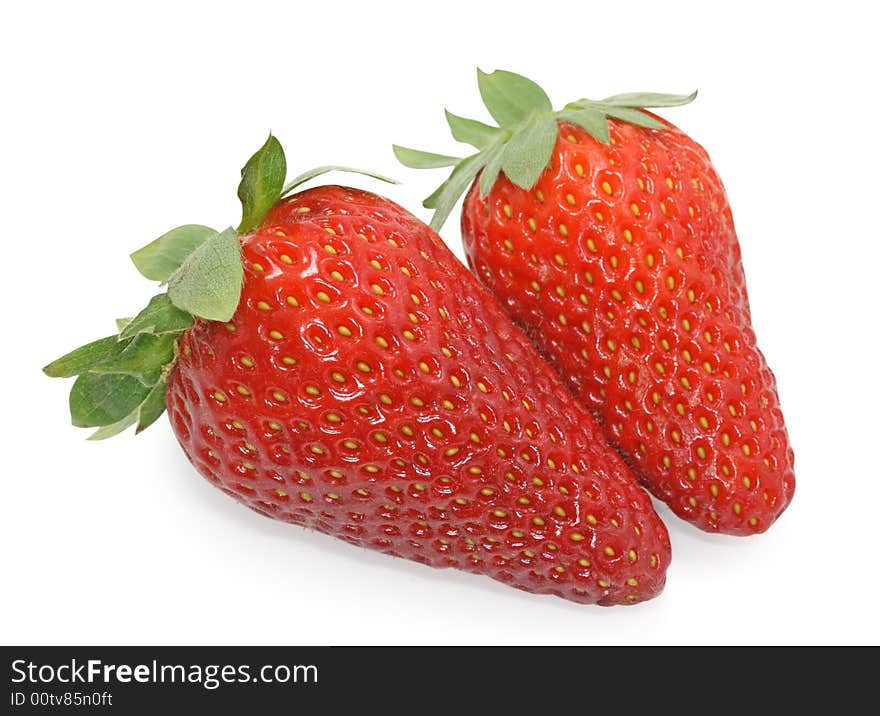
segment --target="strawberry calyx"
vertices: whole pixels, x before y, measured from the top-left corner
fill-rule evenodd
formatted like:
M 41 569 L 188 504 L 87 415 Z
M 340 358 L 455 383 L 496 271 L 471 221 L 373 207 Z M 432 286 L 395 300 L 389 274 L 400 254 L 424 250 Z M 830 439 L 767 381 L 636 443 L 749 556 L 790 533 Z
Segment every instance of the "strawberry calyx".
M 129 256 L 141 275 L 167 289 L 151 298 L 146 307 L 133 317 L 117 319 L 116 333 L 81 346 L 42 368 L 48 377 L 76 377 L 68 399 L 73 426 L 96 429 L 88 439 L 105 439 L 136 425 L 138 433 L 156 421 L 165 410 L 166 381 L 176 361 L 180 336 L 198 320 L 228 322 L 237 310 L 244 278 L 239 237 L 258 228 L 273 205 L 304 183 L 333 170 L 357 173 L 391 183 L 396 181 L 370 171 L 341 166 L 329 165 L 312 169 L 285 183 L 287 168 L 282 144 L 272 134 L 242 168 L 238 194 L 243 209 L 239 226 L 218 231 L 202 224 L 187 224 L 174 228 Z
M 608 117 L 651 129 L 663 130 L 667 125 L 642 109 L 685 105 L 696 97 L 696 92 L 686 95 L 651 93 L 630 93 L 614 95 L 599 101 L 579 99 L 556 111 L 544 90 L 531 80 L 511 72 L 499 70 L 487 74 L 478 69 L 478 85 L 485 107 L 498 125 L 494 126 L 446 112 L 446 118 L 454 139 L 478 149 L 476 153 L 461 157 L 426 152 L 393 144 L 393 150 L 398 160 L 407 167 L 421 169 L 453 167 L 451 174 L 422 204 L 434 212 L 430 226 L 438 232 L 458 200 L 479 174 L 480 196 L 487 195 L 501 172 L 514 184 L 525 190 L 532 189 L 550 161 L 559 130 L 559 121 L 566 121 L 581 126 L 600 143 L 610 142 Z

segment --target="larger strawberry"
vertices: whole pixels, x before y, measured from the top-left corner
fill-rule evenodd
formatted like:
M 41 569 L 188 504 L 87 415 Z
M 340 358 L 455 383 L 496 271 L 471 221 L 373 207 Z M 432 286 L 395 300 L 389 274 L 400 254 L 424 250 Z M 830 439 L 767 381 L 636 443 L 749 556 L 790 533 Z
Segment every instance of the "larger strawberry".
M 547 95 L 535 83 L 511 72 L 478 73 L 481 96 L 499 128 L 446 113 L 454 136 L 480 150 L 463 160 L 396 147 L 398 157 L 411 167 L 455 166 L 451 177 L 424 204 L 437 209 L 432 224 L 438 230 L 458 197 L 473 180 L 462 209 L 461 230 L 471 266 L 600 420 L 607 434 L 647 486 L 679 515 L 707 531 L 747 534 L 765 531 L 787 506 L 794 492 L 793 457 L 779 405 L 774 377 L 754 339 L 737 236 L 724 188 L 705 150 L 680 130 L 640 108 L 675 106 L 691 101 L 694 95 L 621 94 L 599 102 L 579 100 L 554 113 Z
M 483 574 L 532 592 L 550 593 L 583 603 L 628 604 L 653 597 L 661 590 L 670 556 L 667 531 L 644 493 L 584 408 L 571 402 L 567 389 L 499 306 L 429 228 L 394 203 L 368 192 L 327 185 L 280 198 L 312 172 L 283 188 L 285 157 L 272 137 L 247 165 L 240 192 L 245 208 L 241 229 L 216 233 L 199 226 L 182 227 L 133 255 L 140 270 L 150 278 L 168 281 L 169 289 L 114 335 L 72 353 L 46 368 L 49 375 L 79 375 L 70 397 L 74 424 L 99 427 L 99 438 L 137 422 L 142 429 L 167 406 L 179 442 L 197 470 L 227 494 L 264 515 L 317 529 L 355 544 L 437 567 L 455 567 Z

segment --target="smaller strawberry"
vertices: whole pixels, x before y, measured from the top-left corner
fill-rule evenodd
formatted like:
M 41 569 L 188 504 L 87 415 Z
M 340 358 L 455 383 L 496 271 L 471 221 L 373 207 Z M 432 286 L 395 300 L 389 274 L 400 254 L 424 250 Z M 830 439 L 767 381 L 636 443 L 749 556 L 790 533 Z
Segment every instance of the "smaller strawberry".
M 752 327 L 739 245 L 724 187 L 705 150 L 679 129 L 641 108 L 688 104 L 696 95 L 624 94 L 597 101 L 581 99 L 555 112 L 544 90 L 526 78 L 509 72 L 478 73 L 480 93 L 498 127 L 446 113 L 454 138 L 477 147 L 477 153 L 461 159 L 396 147 L 397 158 L 411 167 L 455 166 L 450 176 L 424 205 L 436 209 L 432 225 L 437 230 L 467 186 L 460 223 L 469 264 L 598 418 L 608 436 L 647 487 L 681 517 L 707 531 L 747 535 L 766 531 L 790 503 L 794 490 L 793 456 L 779 403 L 775 379 L 757 345 Z
M 651 503 L 585 409 L 571 400 L 567 389 L 491 296 L 426 225 L 392 202 L 366 191 L 326 185 L 286 196 L 295 187 L 329 168 L 308 172 L 284 187 L 286 163 L 279 143 L 272 137 L 245 167 L 239 193 L 245 210 L 240 229 L 216 232 L 199 225 L 182 226 L 132 255 L 144 276 L 168 283 L 168 292 L 159 295 L 118 333 L 83 347 L 45 368 L 53 376 L 79 375 L 70 394 L 74 424 L 99 428 L 95 437 L 107 437 L 135 423 L 141 431 L 167 407 L 174 432 L 192 464 L 220 490 L 263 515 L 320 530 L 348 542 L 437 567 L 455 567 L 488 576 L 530 592 L 553 594 L 582 603 L 629 604 L 654 597 L 662 590 L 670 550 L 667 532 Z

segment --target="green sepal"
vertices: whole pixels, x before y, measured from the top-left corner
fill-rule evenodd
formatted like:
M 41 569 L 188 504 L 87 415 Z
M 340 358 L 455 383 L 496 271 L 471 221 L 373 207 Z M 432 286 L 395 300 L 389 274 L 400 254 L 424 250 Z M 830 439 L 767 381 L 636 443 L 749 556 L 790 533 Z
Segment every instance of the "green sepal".
M 338 171 L 358 174 L 379 180 L 391 184 L 399 184 L 396 180 L 369 170 L 365 170 L 351 167 L 336 165 L 327 165 L 312 169 L 299 175 L 289 182 L 285 184 L 281 192 L 281 197 L 285 196 L 301 185 L 310 180 L 329 172 Z
M 488 74 L 478 69 L 478 83 L 480 94 L 487 109 L 491 115 L 502 128 L 511 128 L 527 120 L 534 114 L 552 112 L 552 103 L 542 88 L 532 81 L 522 76 L 508 71 L 498 70 Z
M 154 423 L 162 414 L 166 408 L 165 396 L 167 387 L 166 380 L 160 380 L 151 390 L 138 409 L 136 433 L 139 433 Z
M 118 335 L 112 335 L 89 343 L 77 348 L 45 366 L 42 370 L 48 377 L 63 378 L 79 375 L 90 370 L 101 363 L 112 360 L 124 351 L 127 346 L 127 342 L 120 342 Z
M 237 232 L 244 233 L 252 231 L 261 223 L 264 217 L 281 196 L 287 171 L 285 154 L 279 141 L 271 133 L 263 146 L 250 158 L 241 171 L 241 179 L 238 189 L 238 196 L 242 205 L 242 218 Z
M 501 161 L 501 169 L 510 181 L 521 188 L 528 190 L 533 187 L 551 159 L 558 133 L 557 119 L 553 114 L 541 116 L 530 122 L 520 131 L 514 134 L 504 146 Z
M 90 435 L 87 439 L 91 441 L 97 441 L 107 439 L 119 434 L 137 422 L 139 407 L 124 418 L 114 423 L 100 427 Z
M 124 419 L 142 403 L 152 389 L 142 384 L 137 378 L 130 375 L 115 373 L 101 373 L 87 372 L 77 378 L 70 392 L 69 403 L 72 425 L 79 427 L 103 427 L 112 425 Z
M 697 97 L 698 91 L 687 94 L 669 94 L 646 92 L 639 92 L 619 94 L 601 100 L 600 104 L 634 108 L 652 108 L 682 106 L 691 102 Z
M 485 165 L 481 171 L 479 189 L 481 198 L 485 198 L 488 194 L 495 182 L 501 170 L 503 156 L 505 146 L 502 142 L 498 142 L 484 152 L 486 159 Z
M 210 236 L 218 232 L 209 227 L 197 224 L 187 224 L 171 230 L 130 255 L 131 259 L 140 273 L 148 279 L 164 282 L 177 270 L 187 257 L 194 250 Z
M 468 144 L 480 150 L 484 149 L 495 141 L 505 132 L 501 128 L 488 125 L 478 121 L 461 117 L 445 110 L 446 119 L 452 134 L 456 141 Z
M 123 351 L 113 358 L 93 366 L 89 371 L 97 373 L 113 373 L 129 375 L 135 378 L 147 387 L 151 387 L 157 383 L 161 376 L 164 367 L 174 359 L 174 346 L 177 336 L 173 334 L 154 335 L 150 333 L 139 333 L 131 340 L 126 343 Z
M 463 160 L 461 157 L 457 157 L 426 152 L 405 147 L 398 145 L 392 145 L 392 149 L 397 159 L 405 166 L 412 168 L 421 169 L 440 168 L 454 166 Z
M 173 304 L 167 293 L 162 293 L 153 297 L 145 308 L 133 319 L 129 319 L 121 329 L 119 335 L 120 340 L 133 337 L 139 333 L 150 333 L 156 335 L 171 333 L 177 334 L 194 324 L 193 316 L 189 313 L 180 309 Z
M 562 109 L 557 114 L 560 120 L 566 121 L 577 125 L 581 127 L 591 134 L 595 139 L 604 144 L 610 142 L 610 133 L 606 116 L 600 111 L 593 109 Z
M 103 440 L 114 436 L 124 431 L 131 426 L 137 424 L 135 434 L 140 433 L 156 421 L 166 409 L 165 394 L 167 386 L 165 381 L 159 381 L 149 392 L 142 402 L 129 414 L 117 422 L 100 427 L 87 438 L 91 441 Z
M 394 152 L 400 163 L 412 168 L 435 168 L 453 166 L 452 173 L 446 181 L 424 200 L 423 206 L 434 209 L 431 225 L 436 231 L 440 229 L 457 201 L 467 188 L 466 176 L 472 181 L 482 171 L 479 180 L 480 197 L 486 198 L 502 170 L 512 183 L 526 190 L 533 188 L 551 160 L 558 132 L 558 121 L 566 121 L 582 127 L 599 143 L 610 142 L 609 117 L 662 132 L 670 126 L 642 110 L 643 107 L 672 107 L 690 103 L 696 96 L 696 92 L 689 94 L 630 93 L 614 95 L 600 101 L 580 99 L 555 112 L 547 95 L 537 84 L 521 75 L 501 70 L 489 73 L 478 70 L 478 85 L 485 107 L 500 126 L 494 127 L 475 120 L 464 118 L 446 111 L 446 118 L 455 139 L 475 146 L 480 153 L 460 159 L 447 155 L 431 153 L 393 145 Z
M 188 256 L 181 266 L 168 280 L 168 295 L 172 303 L 181 310 L 206 320 L 229 321 L 237 309 L 243 283 L 243 271 L 240 242 L 237 232 L 230 227 L 223 231 L 208 238 Z
M 639 126 L 655 129 L 666 129 L 667 125 L 663 122 L 653 117 L 638 109 L 628 108 L 614 108 L 610 107 L 605 110 L 607 115 L 627 122 Z
M 437 232 L 448 217 L 458 200 L 486 163 L 487 156 L 483 153 L 479 153 L 465 159 L 456 166 L 448 179 L 430 196 L 424 202 L 424 207 L 436 209 L 429 226 Z

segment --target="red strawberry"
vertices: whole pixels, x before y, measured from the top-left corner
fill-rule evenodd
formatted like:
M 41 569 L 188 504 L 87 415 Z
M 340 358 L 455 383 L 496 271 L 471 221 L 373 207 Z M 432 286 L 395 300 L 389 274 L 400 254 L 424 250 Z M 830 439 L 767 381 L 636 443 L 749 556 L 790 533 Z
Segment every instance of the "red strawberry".
M 455 136 L 478 146 L 482 152 L 457 164 L 457 177 L 425 203 L 438 209 L 433 225 L 438 229 L 460 191 L 482 170 L 465 198 L 461 224 L 469 264 L 598 418 L 609 438 L 648 488 L 680 516 L 705 530 L 745 535 L 765 531 L 790 503 L 794 489 L 793 458 L 778 400 L 775 379 L 754 339 L 737 236 L 724 188 L 704 149 L 677 128 L 638 108 L 688 103 L 694 96 L 621 95 L 599 102 L 580 100 L 555 113 L 542 89 L 519 75 L 497 72 L 479 77 L 482 96 L 501 129 L 448 115 Z M 453 159 L 397 148 L 398 155 L 407 164 L 437 166 Z
M 179 443 L 198 470 L 227 494 L 264 515 L 320 530 L 355 544 L 438 567 L 456 567 L 489 576 L 530 592 L 555 594 L 582 603 L 625 604 L 649 599 L 661 591 L 670 557 L 668 535 L 649 500 L 584 408 L 572 402 L 565 386 L 491 296 L 456 259 L 431 229 L 394 203 L 365 191 L 324 185 L 278 201 L 264 218 L 248 208 L 248 191 L 242 191 L 246 218 L 233 263 L 241 275 L 231 315 L 197 318 L 191 327 L 161 334 L 179 337 L 178 348 L 153 378 L 155 386 L 167 377 L 167 407 Z M 199 272 L 184 260 L 181 270 L 197 276 L 202 292 L 222 294 L 227 258 L 213 249 Z M 180 314 L 202 300 L 169 277 L 169 305 Z M 120 358 L 112 355 L 107 363 L 92 364 L 82 375 L 111 375 Z M 249 165 L 269 174 L 271 161 L 258 154 Z M 131 324 L 169 325 L 168 319 L 146 321 L 139 316 Z M 260 150 L 265 156 L 282 151 L 276 142 Z M 282 196 L 281 184 L 275 181 L 270 196 Z M 72 373 L 49 366 L 51 375 Z M 73 415 L 82 424 L 82 408 Z

